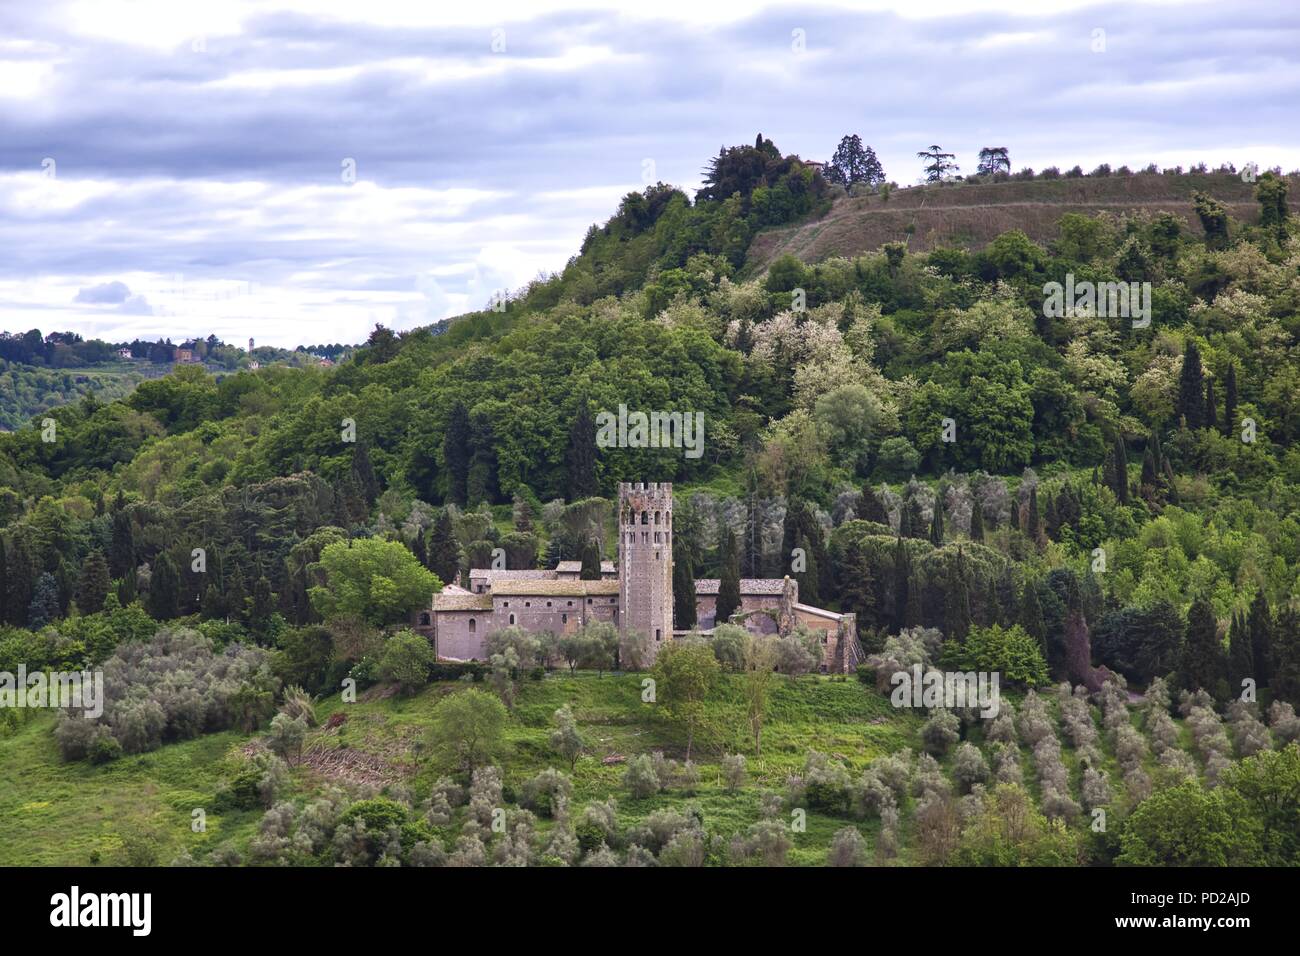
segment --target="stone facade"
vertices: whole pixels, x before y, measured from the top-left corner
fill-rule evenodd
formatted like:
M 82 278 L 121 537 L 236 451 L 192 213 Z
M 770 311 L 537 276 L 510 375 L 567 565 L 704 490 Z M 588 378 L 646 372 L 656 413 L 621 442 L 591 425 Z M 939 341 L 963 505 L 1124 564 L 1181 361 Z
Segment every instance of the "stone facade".
M 620 483 L 618 500 L 619 562 L 602 562 L 600 581 L 580 580 L 580 562 L 561 561 L 554 570 L 506 570 L 470 569 L 466 588 L 451 584 L 434 596 L 429 610 L 418 613 L 414 629 L 430 639 L 440 660 L 486 660 L 488 635 L 514 625 L 530 632 L 572 633 L 592 622 L 607 622 L 616 625 L 622 634 L 645 634 L 650 663 L 663 643 L 673 638 L 672 537 L 672 485 L 668 483 Z M 786 579 L 741 579 L 741 607 L 732 620 L 755 633 L 787 634 L 799 624 L 822 635 L 824 672 L 851 672 L 861 657 L 854 616 L 799 604 L 797 581 Z M 695 583 L 699 632 L 710 633 L 714 627 L 719 579 L 698 579 Z

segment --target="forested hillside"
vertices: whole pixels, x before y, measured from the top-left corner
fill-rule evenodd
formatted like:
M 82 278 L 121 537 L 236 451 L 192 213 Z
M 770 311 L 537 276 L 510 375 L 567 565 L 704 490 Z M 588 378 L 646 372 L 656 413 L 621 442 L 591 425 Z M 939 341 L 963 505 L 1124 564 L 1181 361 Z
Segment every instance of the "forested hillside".
M 794 840 L 796 862 L 1126 863 L 1300 862 L 1300 828 L 1270 808 L 1300 775 L 1300 606 L 1300 230 L 1288 207 L 1289 178 L 1266 172 L 1250 187 L 1251 217 L 1194 188 L 1180 210 L 1060 214 L 1049 242 L 1012 228 L 975 249 L 893 242 L 851 258 L 746 260 L 767 229 L 816 224 L 837 192 L 819 173 L 763 139 L 718 153 L 696 198 L 661 184 L 628 196 L 557 276 L 535 282 L 499 307 L 398 336 L 383 327 L 336 369 L 280 366 L 217 376 L 184 366 L 109 403 L 88 398 L 49 413 L 57 425 L 0 436 L 0 670 L 102 664 L 122 680 L 103 719 L 12 726 L 11 752 L 41 749 L 52 781 L 60 774 L 53 756 L 140 771 L 139 754 L 211 733 L 240 734 L 215 770 L 235 831 L 220 851 L 261 861 L 666 863 L 784 861 Z M 803 602 L 855 612 L 868 663 L 856 682 L 818 678 L 798 640 L 766 649 L 729 631 L 676 646 L 656 667 L 661 685 L 695 689 L 646 722 L 647 737 L 604 736 L 618 706 L 639 708 L 632 679 L 592 700 L 583 678 L 544 674 L 559 655 L 581 671 L 624 665 L 604 633 L 567 646 L 502 631 L 484 667 L 438 665 L 405 626 L 439 586 L 502 548 L 512 569 L 611 555 L 610 500 L 618 481 L 675 481 L 675 578 L 795 575 Z M 1012 696 L 1001 723 L 941 709 L 917 716 L 887 708 L 889 674 L 915 665 L 1002 672 Z M 598 448 L 595 417 L 620 408 L 704 413 L 703 455 L 670 448 Z M 1053 309 L 1050 284 L 1150 283 L 1121 315 L 1104 295 L 1078 308 Z M 761 733 L 728 730 L 752 722 L 755 694 L 786 734 L 753 780 Z M 333 703 L 346 677 L 372 694 L 361 713 Z M 470 753 L 452 746 L 465 727 L 487 727 L 494 747 Z M 521 823 L 502 835 L 486 827 L 503 798 Z M 814 810 L 814 837 L 789 832 L 790 809 Z M 1013 841 L 1001 824 L 1030 803 L 1030 828 Z M 343 764 L 355 791 L 322 795 L 321 786 Z M 364 758 L 329 756 L 358 737 Z M 1111 812 L 1109 829 L 1088 829 L 1098 807 Z M 186 846 L 207 862 L 217 839 Z M 678 607 L 678 627 L 694 627 L 692 607 Z M 616 789 L 635 810 L 604 806 Z M 977 179 L 936 189 L 985 189 Z M 413 744 L 433 727 L 431 751 Z

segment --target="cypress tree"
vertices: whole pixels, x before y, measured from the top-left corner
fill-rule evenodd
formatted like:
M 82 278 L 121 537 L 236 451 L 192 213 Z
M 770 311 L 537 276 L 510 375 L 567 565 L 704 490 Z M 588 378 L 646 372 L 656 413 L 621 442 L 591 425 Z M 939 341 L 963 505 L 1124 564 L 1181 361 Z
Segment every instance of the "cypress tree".
M 456 539 L 449 509 L 444 507 L 440 512 L 438 517 L 429 533 L 427 552 L 429 569 L 435 573 L 444 584 L 448 584 L 455 580 L 459 567 L 459 545 Z
M 1235 364 L 1230 361 L 1225 372 L 1224 391 L 1224 408 L 1223 431 L 1225 435 L 1231 435 L 1238 426 L 1236 415 L 1238 400 Z
M 353 449 L 351 468 L 352 475 L 368 507 L 372 507 L 379 496 L 380 487 L 365 443 L 357 443 Z
M 79 609 L 83 614 L 94 614 L 101 610 L 111 585 L 107 561 L 101 551 L 95 551 L 90 554 L 83 566 L 79 581 L 76 601 Z
M 1182 685 L 1187 690 L 1203 689 L 1220 701 L 1226 696 L 1227 663 L 1222 645 L 1217 635 L 1217 625 L 1212 606 L 1205 597 L 1198 597 L 1193 602 L 1188 614 L 1183 657 L 1179 672 Z
M 674 537 L 673 556 L 673 576 L 674 627 L 679 630 L 691 630 L 697 626 L 697 607 L 694 572 L 688 549 L 677 545 L 677 539 Z
M 1045 528 L 1048 538 L 1055 540 L 1058 536 L 1060 525 L 1059 512 L 1056 505 L 1056 498 L 1049 492 L 1047 495 L 1047 505 L 1045 517 Z
M 7 549 L 3 535 L 0 533 L 0 626 L 9 622 L 8 603 L 8 583 L 9 579 Z
M 1253 659 L 1249 630 L 1247 623 L 1240 614 L 1234 613 L 1229 632 L 1228 672 L 1230 689 L 1233 694 L 1240 692 L 1244 680 L 1248 678 L 1254 679 L 1259 684 Z
M 741 606 L 739 559 L 735 536 L 731 530 L 727 529 L 722 543 L 720 584 L 716 602 L 715 624 L 726 623 Z
M 117 592 L 120 605 L 126 607 L 136 600 L 138 596 L 137 572 L 135 567 L 129 567 L 118 582 Z
M 1256 593 L 1249 610 L 1248 624 L 1249 640 L 1257 685 L 1261 687 L 1269 686 L 1271 682 L 1273 633 L 1274 629 L 1271 612 L 1262 587 Z
M 1193 339 L 1188 339 L 1184 353 L 1179 382 L 1179 394 L 1176 413 L 1185 420 L 1188 428 L 1197 430 L 1205 425 L 1205 417 L 1204 374 L 1198 347 Z
M 1037 485 L 1031 488 L 1028 507 L 1026 525 L 1026 531 L 1031 541 L 1037 542 L 1040 536 L 1041 524 L 1037 495 Z
M 119 578 L 126 574 L 127 569 L 136 567 L 133 530 L 129 515 L 120 509 L 113 513 L 112 526 L 112 537 L 108 555 L 110 572 L 113 577 Z
M 578 408 L 570 430 L 566 455 L 567 473 L 567 492 L 571 502 L 593 497 L 599 492 L 596 471 L 596 461 L 597 453 L 595 420 L 586 402 L 581 402 Z
M 23 626 L 27 621 L 28 611 L 33 598 L 33 586 L 37 576 L 37 568 L 24 538 L 16 534 L 11 540 L 7 556 L 7 580 L 0 581 L 0 586 L 7 590 L 7 606 L 9 617 L 9 622 L 17 626 Z
M 1127 465 L 1127 450 L 1125 446 L 1123 437 L 1117 433 L 1114 440 L 1115 469 L 1113 490 L 1118 501 L 1122 504 L 1128 504 L 1130 498 Z
M 920 580 L 913 570 L 909 576 L 907 587 L 907 597 L 904 615 L 905 625 L 910 627 L 921 625 L 924 619 L 922 607 L 922 590 Z
M 869 485 L 864 485 L 861 494 L 861 517 L 865 520 L 882 524 L 889 525 L 889 518 L 879 497 Z
M 896 541 L 894 550 L 892 575 L 893 581 L 893 625 L 896 630 L 908 625 L 906 617 L 908 606 L 911 568 L 908 551 L 900 534 Z
M 878 616 L 877 609 L 876 581 L 866 549 L 852 544 L 846 551 L 843 572 L 844 581 L 841 590 L 841 606 L 845 611 L 855 613 L 860 631 L 875 628 Z
M 247 593 L 244 574 L 241 567 L 236 563 L 228 577 L 226 588 L 225 602 L 229 619 L 235 622 L 243 623 L 246 616 Z
M 1001 623 L 1002 611 L 996 585 L 991 577 L 988 583 L 984 601 L 984 625 L 991 626 Z
M 976 501 L 973 506 L 970 527 L 970 538 L 972 541 L 982 543 L 985 537 L 983 518 L 983 510 L 980 503 Z
M 801 603 L 818 605 L 822 603 L 820 570 L 816 550 L 806 536 L 801 534 L 798 540 L 798 546 L 804 550 L 806 566 L 804 573 L 794 575 L 799 585 L 799 598 Z
M 930 541 L 937 547 L 942 547 L 944 540 L 944 532 L 943 509 L 941 499 L 937 498 L 935 503 L 932 520 L 930 528 Z
M 1206 381 L 1205 423 L 1205 427 L 1212 429 L 1218 429 L 1216 401 L 1213 378 Z
M 443 441 L 443 456 L 448 475 L 447 500 L 462 507 L 466 505 L 468 491 L 467 487 L 470 457 L 470 423 L 468 411 L 462 403 L 457 402 L 452 409 Z
M 470 505 L 477 505 L 482 502 L 495 503 L 499 496 L 497 471 L 498 467 L 495 430 L 490 415 L 481 411 L 471 416 L 471 443 L 472 451 L 467 478 L 467 499 Z
M 147 609 L 151 616 L 160 621 L 165 621 L 177 617 L 180 593 L 180 577 L 176 564 L 168 554 L 163 551 L 155 560 L 151 575 Z
M 1032 581 L 1026 580 L 1024 584 L 1019 621 L 1022 627 L 1028 635 L 1036 640 L 1046 656 L 1046 643 L 1047 629 L 1036 584 Z
M 1294 706 L 1300 706 L 1300 611 L 1293 602 L 1287 602 L 1279 608 L 1274 635 L 1273 652 L 1273 670 L 1270 681 L 1270 688 L 1275 699 L 1289 700 Z
M 898 533 L 901 538 L 909 538 L 913 537 L 912 520 L 912 510 L 909 502 L 905 502 L 900 507 L 900 520 Z
M 275 597 L 269 580 L 264 573 L 258 579 L 254 587 L 250 619 L 250 623 L 254 631 L 260 635 L 264 635 L 270 623 L 271 616 L 275 609 Z
M 964 642 L 971 626 L 971 616 L 968 575 L 962 548 L 959 544 L 956 560 L 947 590 L 946 625 L 947 635 L 959 641 Z
M 601 581 L 601 559 L 599 545 L 594 539 L 589 538 L 584 542 L 581 552 L 581 561 L 580 580 Z

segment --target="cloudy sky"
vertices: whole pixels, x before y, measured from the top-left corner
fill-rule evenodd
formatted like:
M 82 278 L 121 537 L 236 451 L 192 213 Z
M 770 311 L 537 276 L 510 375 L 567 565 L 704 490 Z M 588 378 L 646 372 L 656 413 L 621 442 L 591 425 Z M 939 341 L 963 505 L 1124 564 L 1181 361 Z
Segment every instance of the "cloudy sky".
M 980 145 L 1008 145 L 1014 166 L 1247 162 L 1300 168 L 1300 7 L 1294 1 L 1151 3 L 884 0 L 824 6 L 661 0 L 650 3 L 426 3 L 409 0 L 58 0 L 6 3 L 0 15 L 0 330 L 71 330 L 112 340 L 215 333 L 229 341 L 285 345 L 361 340 L 376 322 L 405 330 L 484 305 L 495 292 L 564 266 L 590 223 L 607 219 L 622 194 L 656 179 L 695 189 L 704 163 L 723 144 L 751 143 L 759 130 L 787 152 L 825 160 L 842 134 L 855 131 L 877 150 L 891 179 L 909 185 L 920 172 L 915 150 L 939 142 L 972 170 Z

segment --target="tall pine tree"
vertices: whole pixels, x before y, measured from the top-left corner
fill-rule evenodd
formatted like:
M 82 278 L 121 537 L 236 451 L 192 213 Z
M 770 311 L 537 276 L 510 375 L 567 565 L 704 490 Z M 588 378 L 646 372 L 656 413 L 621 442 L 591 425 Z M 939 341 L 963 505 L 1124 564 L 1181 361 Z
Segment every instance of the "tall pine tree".
M 715 625 L 728 622 L 732 614 L 741 608 L 739 557 L 735 536 L 731 529 L 726 530 L 722 544 L 721 555 L 721 571 L 719 589 L 716 601 Z

